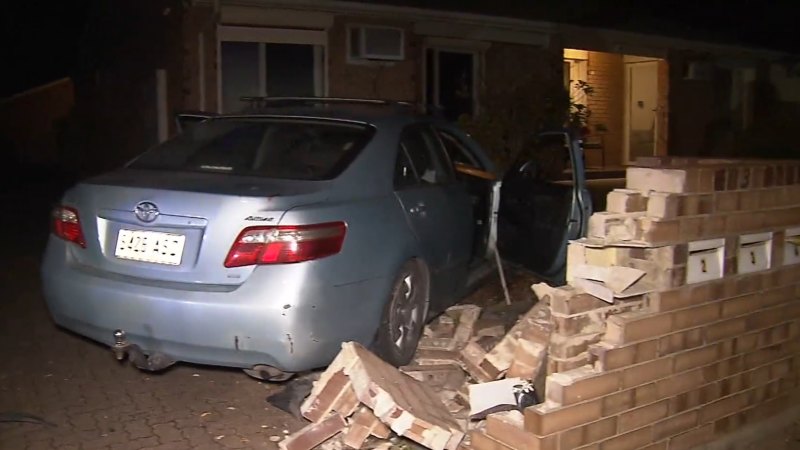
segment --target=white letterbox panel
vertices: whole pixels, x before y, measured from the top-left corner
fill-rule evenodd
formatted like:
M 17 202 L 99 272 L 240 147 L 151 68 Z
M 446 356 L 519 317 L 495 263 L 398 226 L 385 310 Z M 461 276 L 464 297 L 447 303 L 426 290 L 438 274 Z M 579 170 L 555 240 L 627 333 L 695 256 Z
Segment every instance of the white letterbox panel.
M 759 233 L 740 236 L 737 260 L 739 274 L 768 270 L 771 266 L 772 233 Z
M 687 267 L 687 284 L 697 283 L 722 278 L 724 271 L 724 255 L 725 239 L 712 239 L 710 240 L 698 241 L 690 242 L 688 246 L 689 252 Z
M 795 264 L 800 263 L 800 227 L 787 229 L 785 233 L 784 254 L 784 265 Z

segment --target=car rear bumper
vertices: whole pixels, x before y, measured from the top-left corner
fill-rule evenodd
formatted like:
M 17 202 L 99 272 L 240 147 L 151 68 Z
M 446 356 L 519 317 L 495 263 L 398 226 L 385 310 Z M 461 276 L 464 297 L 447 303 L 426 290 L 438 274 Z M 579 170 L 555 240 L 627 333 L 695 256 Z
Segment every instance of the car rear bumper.
M 336 285 L 315 281 L 313 262 L 257 268 L 244 284 L 221 291 L 209 291 L 140 284 L 68 263 L 63 242 L 51 239 L 42 265 L 42 276 L 45 298 L 53 319 L 63 327 L 107 345 L 114 344 L 113 333 L 117 328 L 126 332 L 128 342 L 137 345 L 147 353 L 159 352 L 177 361 L 246 368 L 263 363 L 291 373 L 321 367 L 329 363 L 339 350 L 342 341 L 371 342 L 379 323 L 384 300 L 388 294 L 390 280 L 378 278 Z

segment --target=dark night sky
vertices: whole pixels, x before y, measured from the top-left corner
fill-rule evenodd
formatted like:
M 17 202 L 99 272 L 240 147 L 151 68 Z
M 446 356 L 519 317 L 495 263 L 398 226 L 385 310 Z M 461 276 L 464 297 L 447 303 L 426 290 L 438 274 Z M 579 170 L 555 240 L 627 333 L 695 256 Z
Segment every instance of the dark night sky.
M 661 0 L 575 0 L 545 1 L 495 0 L 491 1 L 463 0 L 373 0 L 374 3 L 399 4 L 483 13 L 497 11 L 502 15 L 563 22 L 701 39 L 712 41 L 771 48 L 800 53 L 800 29 L 797 19 L 800 8 L 800 2 L 790 1 L 782 3 L 759 0 L 693 0 Z M 143 1 L 139 0 L 83 0 L 57 1 L 32 0 L 4 5 L 4 13 L 0 19 L 5 39 L 6 67 L 10 68 L 11 82 L 2 83 L 0 98 L 70 74 L 77 64 L 80 39 L 85 25 L 87 13 L 93 1 Z

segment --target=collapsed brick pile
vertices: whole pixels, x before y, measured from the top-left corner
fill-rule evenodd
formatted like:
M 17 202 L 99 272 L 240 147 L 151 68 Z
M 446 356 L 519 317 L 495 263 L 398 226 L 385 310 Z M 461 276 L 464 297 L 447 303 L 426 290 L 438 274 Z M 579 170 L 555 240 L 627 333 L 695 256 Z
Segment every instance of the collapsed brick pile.
M 313 423 L 280 444 L 287 450 L 307 450 L 323 442 L 360 449 L 369 434 L 385 440 L 391 431 L 435 450 L 467 446 L 481 450 L 638 449 L 687 449 L 786 410 L 800 401 L 800 174 L 799 162 L 692 160 L 647 157 L 628 170 L 626 188 L 609 193 L 607 211 L 594 214 L 587 237 L 568 246 L 567 286 L 555 289 L 541 283 L 532 287 L 540 300 L 510 327 L 493 321 L 474 304 L 451 308 L 427 327 L 412 365 L 395 370 L 355 344 L 344 344 L 342 353 L 323 375 L 304 405 L 303 414 Z M 541 404 L 488 415 L 485 421 L 470 420 L 471 407 L 485 405 L 503 379 L 534 382 Z
M 546 383 L 546 402 L 524 410 L 524 419 L 509 412 L 488 420 L 487 430 L 473 437 L 473 447 L 483 450 L 504 448 L 531 449 L 616 448 L 691 448 L 788 409 L 800 400 L 800 263 L 800 167 L 797 162 L 679 160 L 650 158 L 627 170 L 627 189 L 611 192 L 607 211 L 593 215 L 587 239 L 569 245 L 568 278 L 571 284 L 582 285 L 587 266 L 639 268 L 643 274 L 637 283 L 647 294 L 615 300 L 613 306 L 567 287 L 550 297 L 555 329 L 591 331 L 582 335 L 587 345 L 576 343 L 565 359 L 554 353 Z M 629 308 L 628 312 L 607 312 L 612 307 Z

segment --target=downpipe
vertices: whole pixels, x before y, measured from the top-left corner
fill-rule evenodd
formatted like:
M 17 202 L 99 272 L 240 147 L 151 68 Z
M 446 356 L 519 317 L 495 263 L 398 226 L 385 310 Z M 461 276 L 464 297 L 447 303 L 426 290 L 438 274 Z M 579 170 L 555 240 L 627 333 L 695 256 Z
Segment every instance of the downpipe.
M 154 372 L 162 370 L 172 365 L 176 362 L 163 353 L 157 352 L 148 355 L 143 352 L 140 347 L 127 341 L 126 333 L 122 330 L 114 330 L 113 336 L 114 338 L 114 345 L 110 348 L 118 361 L 123 361 L 127 358 L 137 369 Z

